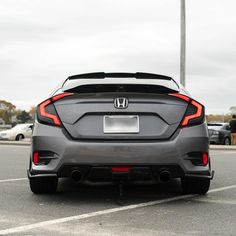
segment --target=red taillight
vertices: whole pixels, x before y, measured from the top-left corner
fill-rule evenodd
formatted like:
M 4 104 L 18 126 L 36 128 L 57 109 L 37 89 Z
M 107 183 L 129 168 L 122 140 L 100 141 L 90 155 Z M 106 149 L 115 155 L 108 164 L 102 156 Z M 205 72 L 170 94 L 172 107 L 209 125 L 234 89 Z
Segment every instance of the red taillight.
M 208 155 L 207 153 L 203 153 L 202 160 L 203 165 L 206 166 L 207 165 L 209 160 Z
M 196 106 L 196 112 L 194 114 L 188 115 L 185 116 L 182 122 L 182 126 L 186 126 L 188 125 L 190 120 L 194 119 L 199 118 L 202 116 L 203 106 L 197 102 L 193 100 L 191 102 L 191 106 L 192 104 L 195 108 Z
M 38 164 L 39 162 L 39 153 L 38 152 L 34 152 L 33 155 L 33 162 L 34 164 Z
M 181 126 L 184 127 L 190 125 L 190 123 L 193 124 L 198 124 L 203 122 L 204 118 L 204 106 L 194 100 L 185 95 L 176 93 L 173 93 L 168 95 L 173 96 L 181 99 L 188 103 L 188 105 L 187 110 L 183 119 L 181 123 Z
M 174 93 L 172 93 L 168 95 L 173 96 L 181 99 L 187 102 L 191 101 L 189 100 L 191 99 L 187 96 L 182 94 Z
M 112 172 L 129 172 L 131 168 L 129 167 L 112 167 Z
M 43 118 L 44 117 L 51 119 L 55 125 L 60 126 L 61 124 L 61 123 L 57 115 L 55 114 L 56 115 L 46 112 L 45 108 L 50 104 L 51 104 L 51 100 L 49 99 L 39 105 L 39 108 L 40 114 Z
M 38 121 L 42 123 L 49 124 L 57 126 L 61 126 L 61 122 L 60 120 L 53 104 L 53 102 L 57 101 L 65 97 L 73 95 L 72 93 L 63 93 L 56 95 L 51 98 L 46 100 L 39 105 L 37 115 L 38 113 Z
M 65 97 L 73 95 L 73 93 L 69 93 L 65 92 L 66 93 L 63 93 L 56 95 L 51 98 L 53 101 L 56 101 L 61 99 Z

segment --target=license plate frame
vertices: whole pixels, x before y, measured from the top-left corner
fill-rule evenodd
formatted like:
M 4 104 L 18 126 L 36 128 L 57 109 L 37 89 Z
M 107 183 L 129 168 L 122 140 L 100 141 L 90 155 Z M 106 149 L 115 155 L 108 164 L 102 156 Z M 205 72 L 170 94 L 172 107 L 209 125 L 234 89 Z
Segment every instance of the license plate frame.
M 138 134 L 139 132 L 140 127 L 139 126 L 139 116 L 137 115 L 104 115 L 103 120 L 103 133 L 106 134 Z

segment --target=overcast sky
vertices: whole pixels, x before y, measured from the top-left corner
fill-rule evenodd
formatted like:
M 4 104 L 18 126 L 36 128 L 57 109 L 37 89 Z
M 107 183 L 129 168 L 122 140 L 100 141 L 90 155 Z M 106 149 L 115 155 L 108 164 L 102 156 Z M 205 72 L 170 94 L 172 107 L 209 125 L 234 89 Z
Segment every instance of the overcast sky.
M 151 72 L 168 75 L 179 81 L 180 28 L 179 24 L 180 12 L 180 0 L 63 0 L 0 0 L 0 98 L 10 101 L 20 109 L 27 109 L 47 98 L 50 92 L 63 80 L 70 75 L 74 74 L 99 71 L 114 72 L 134 72 L 138 71 Z M 206 106 L 206 113 L 228 113 L 230 106 L 236 105 L 236 0 L 186 0 L 187 22 L 187 63 L 186 86 L 192 95 Z

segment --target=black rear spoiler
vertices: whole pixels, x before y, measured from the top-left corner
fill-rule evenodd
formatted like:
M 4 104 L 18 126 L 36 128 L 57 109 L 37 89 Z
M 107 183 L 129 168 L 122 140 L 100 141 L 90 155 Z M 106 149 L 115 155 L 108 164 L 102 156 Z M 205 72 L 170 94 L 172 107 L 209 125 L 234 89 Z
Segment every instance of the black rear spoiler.
M 157 74 L 140 72 L 132 73 L 110 73 L 100 72 L 97 72 L 93 73 L 79 74 L 77 75 L 69 76 L 66 80 L 63 85 L 64 85 L 66 81 L 70 80 L 83 79 L 95 79 L 114 78 L 128 78 L 145 79 L 151 79 L 166 80 L 173 81 L 177 86 L 179 89 L 179 86 L 176 81 L 172 78 L 168 76 Z
M 70 76 L 69 75 L 68 80 L 83 79 L 88 79 L 92 78 L 94 79 L 99 78 L 97 79 L 108 78 L 127 78 L 146 79 L 155 79 L 168 80 L 172 80 L 172 78 L 164 75 L 148 73 L 139 72 L 133 73 L 112 73 L 98 72 L 94 72 L 96 73 L 91 73 L 81 74 Z

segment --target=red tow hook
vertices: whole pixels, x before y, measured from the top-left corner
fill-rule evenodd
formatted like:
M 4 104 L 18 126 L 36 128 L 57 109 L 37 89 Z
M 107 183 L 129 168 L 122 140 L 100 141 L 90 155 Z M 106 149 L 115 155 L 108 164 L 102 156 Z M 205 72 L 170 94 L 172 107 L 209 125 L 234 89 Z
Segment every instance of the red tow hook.
M 131 167 L 112 167 L 112 172 L 117 173 L 125 173 L 130 171 Z
M 113 175 L 114 180 L 113 178 L 114 181 L 115 179 L 117 184 L 118 183 L 119 189 L 119 193 L 120 199 L 119 201 L 122 205 L 122 198 L 124 194 L 124 183 L 129 174 L 129 173 L 131 169 L 131 167 L 122 167 L 118 166 L 120 167 L 113 167 L 111 168 Z

